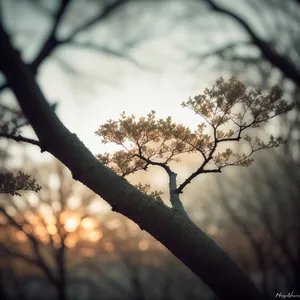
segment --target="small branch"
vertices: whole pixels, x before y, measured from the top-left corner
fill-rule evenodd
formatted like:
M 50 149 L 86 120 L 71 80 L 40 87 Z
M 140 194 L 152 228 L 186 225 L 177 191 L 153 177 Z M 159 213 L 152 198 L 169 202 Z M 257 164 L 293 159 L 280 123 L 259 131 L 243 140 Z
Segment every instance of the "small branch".
M 44 43 L 35 59 L 29 64 L 30 68 L 34 75 L 35 74 L 36 74 L 38 68 L 42 61 L 51 54 L 51 53 L 60 43 L 56 38 L 56 32 L 60 22 L 67 7 L 70 2 L 70 0 L 62 0 L 57 12 L 54 16 L 54 24 L 48 37 Z M 9 86 L 5 82 L 0 88 L 0 93 Z
M 252 126 L 255 122 L 253 121 L 247 125 L 242 126 L 237 124 L 239 126 L 239 130 L 237 132 L 237 136 L 235 137 L 231 137 L 219 139 L 217 137 L 217 130 L 218 126 L 214 126 L 210 124 L 212 126 L 214 133 L 214 145 L 212 149 L 211 149 L 207 158 L 205 158 L 203 162 L 199 168 L 193 173 L 178 187 L 177 191 L 178 193 L 182 193 L 182 191 L 185 187 L 188 184 L 196 177 L 201 174 L 206 173 L 221 173 L 222 168 L 226 167 L 227 166 L 233 166 L 250 157 L 255 151 L 259 150 L 260 149 L 254 150 L 252 149 L 251 153 L 245 158 L 242 159 L 234 162 L 235 163 L 227 163 L 222 166 L 218 166 L 218 168 L 216 169 L 212 169 L 204 170 L 204 167 L 213 159 L 213 155 L 219 143 L 228 142 L 232 141 L 233 142 L 238 142 L 240 141 L 242 132 L 246 129 Z
M 215 50 L 211 51 L 204 52 L 200 53 L 194 52 L 189 52 L 188 56 L 189 55 L 199 59 L 200 58 L 204 59 L 213 55 L 217 55 L 223 57 L 224 57 L 224 52 L 229 51 L 227 52 L 231 51 L 232 52 L 236 47 L 243 46 L 249 46 L 251 43 L 248 41 L 243 41 L 241 42 L 235 42 L 227 44 Z M 184 49 L 184 50 L 188 51 L 191 49 L 185 48 Z
M 76 30 L 75 29 L 67 39 L 63 41 L 64 43 L 68 42 L 74 38 L 80 32 L 85 30 L 99 22 L 104 20 L 108 17 L 109 17 L 111 13 L 119 7 L 130 1 L 128 0 L 117 0 L 112 3 L 105 6 L 99 15 L 98 15 L 93 18 Z
M 203 163 L 200 168 L 199 168 L 193 173 L 178 187 L 177 191 L 178 193 L 182 193 L 182 191 L 186 186 L 188 184 L 196 177 L 201 174 L 206 173 L 221 173 L 221 169 L 220 168 L 216 169 L 211 169 L 205 170 L 203 169 L 204 167 L 208 162 L 208 161 L 204 163 Z
M 3 138 L 11 139 L 18 142 L 23 142 L 28 143 L 41 147 L 40 142 L 37 140 L 24 137 L 20 135 L 16 136 L 9 134 L 0 132 L 0 137 L 5 137 Z
M 178 211 L 184 215 L 189 218 L 180 199 L 179 194 L 177 191 L 177 181 L 176 183 L 177 174 L 173 172 L 169 176 L 169 185 L 170 201 L 172 205 L 173 208 L 177 211 Z
M 47 224 L 45 220 L 40 213 L 37 208 L 38 207 L 33 206 L 28 200 L 27 197 L 24 197 L 24 202 L 25 200 L 26 204 L 30 210 L 31 211 L 38 217 L 40 221 L 43 225 L 46 230 L 48 231 L 47 228 Z M 52 250 L 56 251 L 56 248 L 55 248 L 53 239 L 52 234 L 49 233 L 50 243 L 53 249 Z M 29 223 L 26 219 L 26 217 L 25 216 L 25 220 L 28 224 Z
M 83 48 L 99 52 L 105 53 L 112 56 L 123 59 L 125 59 L 138 67 L 143 67 L 138 61 L 122 52 L 115 49 L 89 42 L 81 43 L 73 40 L 69 40 L 71 41 L 68 41 L 68 45 L 80 48 L 80 47 Z
M 205 150 L 204 152 L 201 148 L 195 146 L 191 143 L 187 141 L 183 141 L 192 147 L 194 149 L 201 153 L 202 156 L 204 160 L 207 158 L 205 154 Z
M 216 135 L 216 133 L 217 127 L 216 127 L 211 124 L 210 124 L 212 127 L 214 131 L 214 145 L 213 147 L 210 151 L 208 157 L 205 159 L 204 160 L 200 167 L 193 173 L 178 187 L 177 192 L 178 193 L 182 193 L 182 191 L 185 187 L 188 184 L 196 177 L 200 174 L 203 173 L 209 173 L 216 172 L 220 173 L 221 172 L 220 168 L 218 169 L 208 170 L 204 170 L 204 168 L 209 162 L 213 157 L 213 155 L 217 147 L 218 141 Z
M 165 164 L 166 163 L 161 163 L 152 161 L 149 159 L 145 157 L 140 153 L 139 154 L 135 154 L 134 156 L 139 158 L 143 160 L 148 164 L 146 165 L 154 165 L 162 167 L 167 173 L 170 176 L 173 172 L 170 167 Z
M 177 181 L 176 183 L 177 174 L 171 170 L 171 169 L 167 164 L 163 163 L 154 162 L 149 159 L 148 159 L 142 155 L 141 150 L 139 147 L 139 154 L 134 155 L 136 156 L 143 160 L 149 164 L 159 166 L 163 168 L 167 173 L 169 177 L 169 185 L 170 201 L 172 205 L 173 208 L 188 217 L 188 216 L 183 206 L 179 196 L 179 192 L 177 190 Z
M 8 106 L 1 103 L 0 102 L 0 107 L 3 111 L 4 110 L 8 111 L 16 115 L 17 113 L 18 115 L 19 111 Z M 2 86 L 1 85 L 0 89 L 0 93 L 2 89 L 1 90 Z
M 84 30 L 88 29 L 89 27 L 94 25 L 98 22 L 105 20 L 115 9 L 129 1 L 130 0 L 118 0 L 113 3 L 106 6 L 101 12 L 101 13 L 86 23 L 76 30 L 67 38 L 63 40 L 57 40 L 56 36 L 56 32 L 59 26 L 64 14 L 68 7 L 71 1 L 69 0 L 62 0 L 57 12 L 54 17 L 54 24 L 52 29 L 49 35 L 36 58 L 29 64 L 31 70 L 35 75 L 38 68 L 44 59 L 48 57 L 53 51 L 57 46 L 68 43 L 79 33 Z M 0 88 L 0 93 L 8 87 L 8 83 L 4 83 Z
M 38 241 L 34 235 L 28 233 L 23 229 L 22 225 L 18 223 L 15 219 L 8 214 L 3 207 L 0 206 L 0 212 L 2 212 L 6 217 L 12 226 L 13 226 L 24 233 L 28 238 L 31 242 L 31 245 L 35 254 L 37 258 L 36 260 L 36 264 L 44 271 L 44 273 L 51 283 L 56 284 L 56 280 L 55 276 L 52 272 L 51 268 L 48 265 L 44 259 L 41 254 L 39 241 Z
M 257 263 L 263 277 L 262 285 L 264 293 L 266 293 L 267 289 L 266 272 L 266 258 L 262 245 L 261 241 L 257 239 L 247 224 L 246 220 L 243 220 L 237 212 L 230 206 L 226 198 L 221 196 L 218 199 L 222 206 L 224 207 L 232 221 L 239 229 L 248 239 L 253 250 L 255 252 Z
M 7 253 L 6 254 L 11 256 L 14 257 L 21 259 L 26 262 L 33 265 L 39 265 L 37 260 L 34 259 L 24 254 L 18 252 L 12 251 L 13 250 L 7 248 L 3 245 L 1 245 L 3 251 Z
M 261 51 L 264 56 L 268 61 L 279 69 L 284 75 L 292 80 L 296 85 L 300 86 L 300 72 L 294 64 L 285 57 L 281 55 L 275 50 L 269 46 L 270 45 L 258 37 L 246 21 L 239 16 L 228 10 L 219 6 L 212 0 L 205 0 L 211 7 L 214 10 L 229 16 L 238 22 L 242 26 L 252 39 L 253 44 L 257 46 Z
M 30 64 L 31 71 L 35 74 L 36 74 L 38 68 L 42 61 L 51 54 L 51 52 L 61 43 L 57 40 L 56 35 L 56 33 L 60 23 L 71 1 L 69 0 L 62 0 L 59 2 L 61 2 L 59 7 L 55 15 L 54 16 L 54 24 L 50 32 L 48 37 L 45 42 L 35 59 Z

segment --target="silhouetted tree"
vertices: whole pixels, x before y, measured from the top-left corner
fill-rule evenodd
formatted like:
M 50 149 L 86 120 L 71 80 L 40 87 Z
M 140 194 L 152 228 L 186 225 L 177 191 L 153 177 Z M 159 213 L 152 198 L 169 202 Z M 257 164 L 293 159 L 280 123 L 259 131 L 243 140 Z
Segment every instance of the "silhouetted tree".
M 56 288 L 58 295 L 58 299 L 67 300 L 68 272 L 68 268 L 70 257 L 76 255 L 76 262 L 80 260 L 80 251 L 66 253 L 68 248 L 74 248 L 77 242 L 84 240 L 79 235 L 83 236 L 85 234 L 89 242 L 96 242 L 100 239 L 102 234 L 95 228 L 84 229 L 85 223 L 95 223 L 99 222 L 86 210 L 95 197 L 95 194 L 85 189 L 73 180 L 62 165 L 55 163 L 50 171 L 49 166 L 44 166 L 36 175 L 40 178 L 43 185 L 42 191 L 35 196 L 31 194 L 22 196 L 22 198 L 9 196 L 2 198 L 0 208 L 1 224 L 3 232 L 2 237 L 1 248 L 5 258 L 7 256 L 17 258 L 33 267 L 38 268 L 44 275 L 48 282 Z M 72 208 L 72 198 L 76 194 L 76 199 L 80 202 L 80 206 L 76 208 L 76 214 Z
M 173 180 L 177 175 L 170 170 L 169 174 L 171 181 L 171 197 L 173 209 L 139 191 L 122 178 L 98 161 L 76 136 L 68 131 L 55 114 L 36 83 L 34 76 L 36 71 L 35 64 L 26 65 L 12 46 L 2 25 L 0 31 L 0 40 L 3 47 L 3 54 L 0 59 L 0 68 L 5 76 L 7 86 L 12 89 L 24 114 L 33 128 L 39 140 L 33 142 L 40 146 L 42 152 L 48 151 L 61 161 L 71 170 L 73 178 L 80 181 L 106 200 L 111 205 L 113 210 L 122 213 L 137 223 L 160 241 L 205 282 L 220 297 L 225 299 L 233 295 L 238 298 L 249 299 L 263 299 L 260 293 L 220 247 L 205 235 L 185 214 L 179 196 L 185 186 L 196 176 L 207 171 L 204 167 L 212 160 L 217 169 L 211 169 L 207 172 L 220 172 L 222 168 L 228 165 L 241 164 L 248 165 L 251 161 L 247 155 L 234 154 L 230 149 L 217 154 L 214 153 L 220 141 L 239 141 L 243 130 L 253 125 L 256 126 L 272 117 L 287 111 L 290 107 L 283 102 L 277 106 L 276 102 L 280 99 L 279 89 L 274 88 L 269 95 L 263 96 L 260 91 L 252 92 L 243 98 L 244 91 L 241 95 L 240 85 L 225 84 L 225 95 L 215 94 L 213 90 L 206 90 L 207 97 L 199 95 L 189 101 L 186 105 L 199 114 L 207 118 L 213 130 L 213 141 L 203 133 L 203 129 L 200 125 L 199 132 L 200 136 L 198 145 L 196 134 L 192 135 L 188 134 L 188 138 L 174 149 L 178 152 L 189 152 L 181 149 L 186 142 L 192 143 L 192 151 L 197 150 L 202 154 L 204 161 L 196 172 L 177 188 Z M 237 114 L 233 120 L 237 127 L 237 131 L 229 132 L 218 131 L 220 125 L 226 122 L 224 118 L 232 107 L 239 100 L 246 100 L 242 101 L 253 118 L 248 125 L 243 123 L 244 119 Z M 50 33 L 50 38 L 41 50 L 47 54 L 58 42 L 55 38 L 55 32 L 62 10 L 68 5 L 69 1 L 63 1 L 59 9 L 54 28 L 54 35 Z M 250 136 L 245 136 L 245 141 L 251 145 L 251 154 L 259 149 L 272 147 L 281 144 L 284 140 L 271 138 L 270 142 L 266 144 L 259 140 L 252 144 Z M 151 153 L 146 153 L 145 157 L 141 151 L 130 158 L 137 158 L 146 165 L 153 164 Z M 114 8 L 126 1 L 117 1 L 110 5 Z M 233 156 L 236 160 L 230 161 Z M 166 126 L 170 123 L 167 119 Z

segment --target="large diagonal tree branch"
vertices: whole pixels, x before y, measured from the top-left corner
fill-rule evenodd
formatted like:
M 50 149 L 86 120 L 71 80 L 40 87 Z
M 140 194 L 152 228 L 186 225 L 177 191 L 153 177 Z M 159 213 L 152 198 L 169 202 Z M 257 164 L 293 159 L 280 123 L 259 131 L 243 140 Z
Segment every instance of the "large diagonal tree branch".
M 287 77 L 293 81 L 296 85 L 300 86 L 300 72 L 294 64 L 287 58 L 281 55 L 267 43 L 260 38 L 258 36 L 252 29 L 248 23 L 242 18 L 236 14 L 226 9 L 221 7 L 214 2 L 216 1 L 210 0 L 205 0 L 211 7 L 214 10 L 229 16 L 238 22 L 240 26 L 244 28 L 251 38 L 253 44 L 257 46 L 261 51 L 264 56 L 271 64 L 275 66 Z
M 79 139 L 66 128 L 53 111 L 36 83 L 34 76 L 27 65 L 23 63 L 18 52 L 13 49 L 8 36 L 2 27 L 0 27 L 0 39 L 2 54 L 0 58 L 0 69 L 5 76 L 9 86 L 15 95 L 23 111 L 36 133 L 40 141 L 42 151 L 48 151 L 70 169 L 74 178 L 80 181 L 108 202 L 114 210 L 128 217 L 148 232 L 164 245 L 201 279 L 222 299 L 232 298 L 250 300 L 262 300 L 263 296 L 243 272 L 222 249 L 189 219 L 176 211 L 144 194 L 131 185 L 124 179 L 102 164 L 97 159 L 85 146 Z

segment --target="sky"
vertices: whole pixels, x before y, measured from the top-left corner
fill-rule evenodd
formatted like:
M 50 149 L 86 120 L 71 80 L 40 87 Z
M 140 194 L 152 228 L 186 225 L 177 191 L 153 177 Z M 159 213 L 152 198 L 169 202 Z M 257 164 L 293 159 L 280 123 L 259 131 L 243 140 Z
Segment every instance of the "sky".
M 200 61 L 189 55 L 190 52 L 198 53 L 209 51 L 210 47 L 239 40 L 246 40 L 246 35 L 229 19 L 211 17 L 204 6 L 172 0 L 169 5 L 142 6 L 141 3 L 127 6 L 110 19 L 77 35 L 75 40 L 81 42 L 92 42 L 102 47 L 107 47 L 126 57 L 119 57 L 103 52 L 66 45 L 58 47 L 51 56 L 44 61 L 38 71 L 37 80 L 50 103 L 58 102 L 57 114 L 70 131 L 74 132 L 94 154 L 115 151 L 120 148 L 112 144 L 102 145 L 100 137 L 94 135 L 99 126 L 109 119 L 118 119 L 122 111 L 141 117 L 155 109 L 158 118 L 171 115 L 173 120 L 195 129 L 200 120 L 198 116 L 180 106 L 183 101 L 202 92 L 206 87 L 210 87 L 220 75 L 230 78 L 230 73 L 211 68 L 214 60 Z M 7 28 L 13 36 L 13 42 L 16 47 L 22 49 L 23 60 L 30 61 L 35 56 L 52 23 L 48 11 L 41 10 L 35 5 L 29 5 L 25 2 L 5 0 L 3 6 L 5 10 L 4 18 Z M 77 0 L 67 15 L 58 33 L 59 38 L 66 37 L 83 22 L 86 16 L 92 16 L 97 13 L 96 2 L 88 7 L 84 1 Z M 52 157 L 48 154 L 41 154 L 37 147 L 28 146 L 30 160 L 41 162 Z M 158 172 L 152 182 L 160 186 L 166 183 L 166 177 Z M 232 1 L 220 1 L 234 10 L 243 5 L 244 0 L 232 6 Z M 11 104 L 14 100 L 10 93 L 6 93 L 4 101 Z M 254 22 L 254 28 L 263 34 L 260 24 Z M 30 129 L 26 129 L 23 135 L 34 136 Z M 45 1 L 50 8 L 55 5 L 55 1 Z M 16 154 L 21 149 L 17 146 L 10 150 Z M 186 164 L 191 167 L 195 164 L 192 160 Z M 182 168 L 181 173 L 186 176 L 187 170 Z M 220 28 L 227 30 L 226 37 Z M 253 16 L 250 10 L 246 18 Z M 14 154 L 16 164 L 18 155 Z M 127 47 L 128 43 L 134 46 Z
M 177 122 L 193 128 L 202 120 L 188 109 L 182 108 L 180 104 L 211 86 L 220 75 L 227 79 L 232 75 L 228 70 L 220 69 L 213 58 L 203 61 L 197 56 L 223 44 L 247 40 L 246 35 L 231 20 L 213 17 L 203 6 L 184 1 L 170 1 L 170 6 L 156 5 L 160 8 L 136 4 L 120 11 L 111 19 L 76 36 L 76 42 L 92 42 L 103 48 L 101 52 L 72 45 L 59 46 L 42 64 L 36 77 L 39 85 L 50 103 L 58 103 L 56 113 L 70 131 L 75 133 L 94 154 L 120 150 L 116 145 L 103 145 L 100 138 L 94 134 L 96 130 L 109 119 L 118 119 L 122 111 L 141 117 L 155 109 L 158 119 L 170 116 Z M 203 223 L 207 233 L 213 236 L 229 240 L 236 231 L 227 231 L 228 219 L 227 212 L 217 199 L 223 197 L 237 212 L 240 206 L 246 217 L 263 227 L 257 210 L 251 210 L 251 200 L 261 206 L 259 200 L 261 196 L 268 206 L 270 198 L 276 210 L 276 191 L 289 195 L 289 189 L 273 188 L 278 182 L 271 180 L 271 170 L 264 179 L 265 169 L 272 170 L 274 174 L 280 174 L 275 158 L 268 160 L 270 152 L 264 151 L 256 156 L 258 168 L 228 168 L 221 174 L 203 174 L 191 182 L 184 191 L 181 199 L 190 217 L 196 222 Z M 30 6 L 23 0 L 3 0 L 5 11 L 5 24 L 12 37 L 15 47 L 20 49 L 23 59 L 27 62 L 31 61 L 38 51 L 51 25 L 50 11 L 56 0 L 42 0 L 48 6 L 47 11 L 37 8 L 36 4 L 40 0 L 31 0 L 34 5 Z M 8 167 L 16 166 L 23 170 L 27 162 L 44 163 L 53 158 L 49 153 L 41 153 L 37 146 L 26 146 L 15 143 L 9 150 L 13 158 Z M 91 0 L 92 4 L 88 10 L 85 0 L 73 0 L 75 4 L 59 31 L 59 37 L 63 38 L 79 26 L 85 16 L 97 13 L 97 0 Z M 163 199 L 168 206 L 168 178 L 164 170 L 150 166 L 148 170 L 128 177 L 131 183 L 150 183 L 152 188 L 164 191 Z M 177 166 L 179 184 L 183 182 L 202 163 L 193 156 L 185 156 L 183 164 Z M 111 211 L 110 206 L 104 201 L 96 198 L 85 212 L 104 214 Z M 68 208 L 75 211 L 83 207 L 80 192 L 72 187 L 73 194 L 68 200 Z M 264 37 L 264 28 L 261 23 L 255 20 L 253 12 L 242 13 L 247 19 L 253 17 L 254 29 Z M 248 0 L 219 0 L 237 11 Z M 68 232 L 74 231 L 80 225 L 74 214 L 66 223 Z M 279 130 L 278 122 L 275 118 L 265 130 L 270 134 L 277 134 Z M 9 92 L 4 92 L 2 101 L 10 105 L 16 105 L 13 95 Z M 50 176 L 49 185 L 54 190 L 60 188 L 57 176 Z M 31 193 L 28 198 L 32 205 L 38 202 L 38 194 Z M 23 136 L 34 137 L 31 128 L 25 128 Z M 46 218 L 51 213 L 43 205 L 40 213 Z M 37 175 L 37 181 L 42 185 L 47 176 Z M 140 250 L 146 250 L 148 246 L 147 242 L 139 245 Z M 247 45 L 245 51 L 256 55 L 257 53 Z M 47 172 L 47 168 L 37 164 L 37 170 Z M 93 239 L 100 240 L 99 232 Z M 281 177 L 283 182 L 291 179 Z M 53 201 L 56 197 L 48 196 Z
M 144 116 L 152 110 L 157 111 L 157 117 L 166 117 L 171 115 L 174 120 L 194 128 L 199 120 L 195 115 L 186 109 L 181 108 L 180 104 L 191 96 L 198 94 L 206 87 L 210 86 L 219 75 L 213 73 L 197 76 L 191 72 L 186 52 L 179 45 L 193 41 L 193 34 L 187 35 L 188 28 L 185 22 L 181 21 L 174 27 L 174 18 L 184 16 L 185 8 L 175 3 L 171 7 L 172 16 L 159 14 L 155 26 L 152 25 L 153 15 L 158 10 L 151 8 L 141 19 L 140 24 L 144 25 L 146 32 L 129 52 L 128 56 L 132 57 L 140 62 L 141 66 L 137 66 L 126 58 L 120 58 L 89 50 L 83 50 L 72 47 L 59 47 L 42 65 L 39 70 L 37 79 L 49 102 L 58 102 L 57 114 L 71 131 L 76 133 L 93 153 L 117 150 L 114 145 L 103 146 L 99 137 L 94 134 L 98 127 L 109 119 L 117 119 L 123 111 L 138 116 Z M 13 42 L 17 47 L 23 46 L 22 57 L 29 60 L 34 56 L 47 29 L 51 24 L 40 11 L 27 5 L 14 5 L 6 0 L 7 26 L 12 32 L 14 37 Z M 115 22 L 112 17 L 113 21 L 96 26 L 87 31 L 87 35 L 91 35 L 93 40 L 97 39 L 98 34 L 104 36 L 114 34 Z M 127 28 L 123 33 L 130 36 L 134 30 L 124 11 Z M 63 37 L 74 17 L 69 16 L 69 22 L 59 31 Z M 78 35 L 80 40 L 89 39 L 84 35 Z M 18 18 L 18 23 L 10 24 L 14 18 Z M 33 159 L 39 159 L 38 155 L 33 155 Z M 9 94 L 6 101 L 12 101 Z M 121 33 L 116 32 L 117 38 Z

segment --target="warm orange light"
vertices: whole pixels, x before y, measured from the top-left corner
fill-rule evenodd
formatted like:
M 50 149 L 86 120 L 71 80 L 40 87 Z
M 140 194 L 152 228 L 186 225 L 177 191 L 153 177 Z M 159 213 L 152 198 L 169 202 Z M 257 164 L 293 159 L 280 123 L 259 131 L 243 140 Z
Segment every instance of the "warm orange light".
M 3 240 L 4 242 L 5 236 L 4 230 L 0 230 L 0 245 Z
M 52 215 L 45 215 L 44 218 L 46 223 L 50 225 L 51 224 L 56 224 L 56 218 Z
M 65 211 L 61 213 L 60 216 L 60 220 L 63 224 L 64 223 L 71 217 L 71 213 L 67 211 Z
M 34 212 L 31 211 L 25 211 L 24 215 L 26 219 L 30 221 L 31 222 L 32 222 L 33 218 L 37 217 L 32 213 Z
M 2 225 L 6 225 L 8 222 L 5 216 L 4 215 L 0 215 L 0 224 Z
M 117 234 L 116 234 L 118 238 L 122 239 L 126 239 L 128 236 L 128 232 L 126 232 L 123 228 L 119 228 Z
M 218 228 L 218 227 L 212 224 L 213 225 L 209 225 L 207 229 L 207 232 L 212 235 L 214 235 L 218 234 L 219 229 Z
M 43 235 L 39 237 L 42 242 L 44 243 L 48 243 L 49 241 L 49 235 Z
M 18 231 L 16 234 L 16 238 L 20 241 L 22 242 L 27 240 L 27 237 L 25 233 L 21 231 Z
M 89 239 L 93 242 L 96 242 L 100 240 L 103 236 L 102 232 L 98 230 L 99 231 L 94 230 L 92 231 L 90 231 L 87 235 Z
M 61 238 L 60 238 L 59 234 L 55 234 L 55 236 L 54 234 L 52 238 L 53 240 L 55 245 L 59 246 L 61 242 Z
M 47 231 L 52 235 L 57 233 L 57 229 L 55 225 L 51 224 L 47 225 Z
M 30 224 L 24 224 L 23 227 L 23 229 L 26 233 L 31 234 L 32 232 L 32 228 Z
M 23 223 L 24 221 L 24 216 L 22 215 L 18 215 L 20 214 L 14 216 L 15 221 L 17 221 L 19 223 Z
M 77 242 L 77 241 L 76 237 L 72 236 L 68 236 L 65 240 L 65 243 L 66 247 L 70 248 L 74 248 L 76 246 Z
M 38 223 L 39 223 L 40 219 L 40 217 L 36 215 L 32 214 L 34 213 L 28 212 L 27 213 L 25 216 L 30 223 L 34 225 Z
M 46 235 L 47 235 L 47 233 L 46 229 L 43 225 L 39 224 L 35 226 L 34 227 L 34 233 L 40 238 Z
M 64 226 L 66 231 L 71 232 L 77 231 L 76 230 L 79 225 L 79 221 L 78 218 L 73 216 L 73 217 L 68 218 L 65 223 Z
M 96 228 L 98 224 L 97 220 L 94 219 L 90 217 L 88 217 L 84 218 L 81 222 L 81 226 L 85 229 L 86 229 L 90 230 Z
M 80 239 L 86 239 L 84 240 L 88 239 L 88 231 L 83 229 L 80 229 L 79 233 Z
M 143 251 L 146 251 L 149 247 L 149 242 L 146 240 L 141 240 L 138 245 L 139 249 Z
M 105 225 L 108 229 L 113 230 L 121 226 L 121 221 L 118 219 L 111 219 L 113 220 L 106 221 L 106 224 Z
M 80 251 L 83 256 L 88 257 L 93 257 L 95 255 L 95 251 L 94 249 L 86 248 L 82 248 Z
M 114 245 L 110 242 L 106 242 L 104 245 L 104 249 L 109 252 L 113 251 L 115 249 Z

